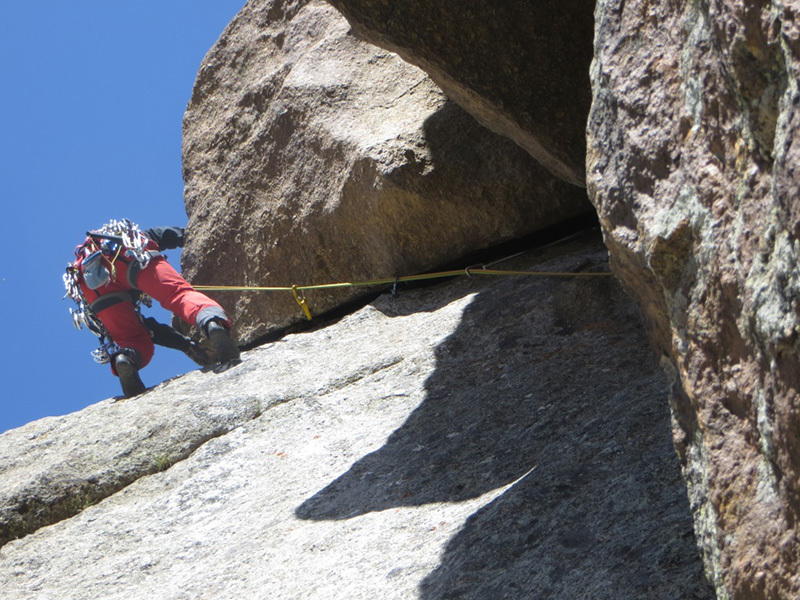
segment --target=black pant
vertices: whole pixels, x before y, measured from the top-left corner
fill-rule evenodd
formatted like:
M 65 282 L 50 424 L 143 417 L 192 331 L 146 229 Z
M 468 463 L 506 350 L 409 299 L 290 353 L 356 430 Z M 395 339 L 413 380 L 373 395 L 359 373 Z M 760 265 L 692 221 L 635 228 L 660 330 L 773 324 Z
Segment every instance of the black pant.
M 186 352 L 190 348 L 191 340 L 169 325 L 158 322 L 155 318 L 149 317 L 142 320 L 150 334 L 154 344 Z

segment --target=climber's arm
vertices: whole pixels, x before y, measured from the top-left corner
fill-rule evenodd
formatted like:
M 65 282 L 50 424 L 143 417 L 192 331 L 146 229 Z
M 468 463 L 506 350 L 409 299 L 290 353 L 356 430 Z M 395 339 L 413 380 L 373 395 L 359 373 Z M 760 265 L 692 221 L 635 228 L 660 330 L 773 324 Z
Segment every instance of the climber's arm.
M 184 246 L 185 229 L 177 227 L 156 227 L 145 230 L 145 234 L 157 243 L 160 250 L 166 250 L 173 249 Z

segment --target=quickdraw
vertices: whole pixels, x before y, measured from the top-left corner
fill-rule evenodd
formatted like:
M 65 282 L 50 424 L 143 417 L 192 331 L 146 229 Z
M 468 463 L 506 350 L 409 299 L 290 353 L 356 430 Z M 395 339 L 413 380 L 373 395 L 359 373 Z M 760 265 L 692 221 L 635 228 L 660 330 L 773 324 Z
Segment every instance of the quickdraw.
M 111 361 L 112 357 L 121 352 L 121 350 L 117 344 L 112 341 L 107 341 L 103 342 L 101 339 L 101 345 L 90 353 L 95 362 L 99 364 L 106 364 Z
M 94 231 L 87 232 L 87 236 L 96 242 L 105 253 L 114 256 L 109 262 L 112 268 L 120 253 L 124 248 L 126 257 L 132 258 L 139 262 L 142 269 L 146 268 L 150 262 L 151 256 L 147 249 L 149 238 L 141 231 L 137 225 L 128 219 L 122 219 L 121 221 L 113 220 Z

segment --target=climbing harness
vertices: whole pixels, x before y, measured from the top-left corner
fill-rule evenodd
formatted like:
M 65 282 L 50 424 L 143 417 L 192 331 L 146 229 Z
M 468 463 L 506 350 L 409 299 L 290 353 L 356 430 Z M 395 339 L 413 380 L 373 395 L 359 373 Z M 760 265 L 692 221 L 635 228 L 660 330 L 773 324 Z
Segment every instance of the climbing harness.
M 149 239 L 134 223 L 127 219 L 121 221 L 113 220 L 97 230 L 87 232 L 87 241 L 76 250 L 76 256 L 80 261 L 83 272 L 83 278 L 88 287 L 96 289 L 116 278 L 116 262 L 121 256 L 138 261 L 140 269 L 144 269 L 156 253 L 147 250 Z M 98 364 L 106 364 L 120 351 L 81 290 L 79 284 L 81 276 L 79 269 L 73 264 L 68 264 L 63 279 L 66 291 L 64 298 L 70 298 L 77 306 L 69 309 L 74 327 L 79 330 L 85 326 L 100 339 L 100 346 L 91 352 L 92 357 Z M 152 305 L 152 299 L 144 293 L 139 294 L 126 294 L 126 299 L 130 299 L 136 310 L 140 313 L 140 303 L 148 307 Z

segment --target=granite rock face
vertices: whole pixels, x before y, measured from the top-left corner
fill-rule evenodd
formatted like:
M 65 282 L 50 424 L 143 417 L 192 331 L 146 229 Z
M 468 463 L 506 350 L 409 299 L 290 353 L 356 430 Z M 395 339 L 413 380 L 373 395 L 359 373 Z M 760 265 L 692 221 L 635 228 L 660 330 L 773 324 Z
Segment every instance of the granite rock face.
M 513 140 L 561 179 L 584 186 L 585 124 L 591 100 L 588 72 L 592 54 L 593 0 L 505 0 L 463 0 L 433 3 L 425 0 L 328 0 L 346 16 L 360 37 L 397 53 L 410 62 L 419 66 L 458 104 L 490 129 Z
M 222 373 L 197 371 L 164 383 L 133 399 L 103 403 L 57 420 L 47 419 L 0 435 L 0 470 L 5 490 L 22 455 L 35 485 L 13 483 L 32 503 L 45 504 L 52 490 L 74 489 L 84 511 L 0 547 L 0 589 L 4 600 L 59 598 L 102 599 L 259 598 L 318 600 L 544 598 L 591 598 L 595 600 L 658 598 L 712 599 L 695 544 L 689 507 L 670 439 L 665 377 L 650 354 L 641 350 L 647 342 L 635 308 L 612 277 L 487 279 L 475 277 L 387 296 L 335 323 L 243 353 L 243 363 Z M 606 251 L 597 239 L 577 241 L 518 259 L 505 267 L 568 272 L 605 271 Z M 119 472 L 130 473 L 129 485 L 112 490 L 102 482 Z M 1 501 L 4 524 L 24 508 Z M 77 465 L 65 469 L 66 451 Z M 207 439 L 186 447 L 190 437 Z
M 251 0 L 232 22 L 201 65 L 184 122 L 184 173 L 189 241 L 183 255 L 184 274 L 195 284 L 284 286 L 367 280 L 413 274 L 455 259 L 471 251 L 514 238 L 591 209 L 585 191 L 555 178 L 517 145 L 485 129 L 444 95 L 426 74 L 397 56 L 353 37 L 347 22 L 332 6 L 317 0 Z M 218 294 L 218 298 L 232 316 L 240 343 L 250 343 L 278 328 L 304 318 L 291 294 Z M 311 311 L 318 314 L 359 296 L 361 289 L 330 289 L 306 294 Z
M 594 100 L 588 127 L 587 180 L 605 232 L 614 271 L 643 306 L 653 338 L 673 379 L 671 402 L 675 443 L 683 463 L 701 547 L 719 598 L 767 599 L 800 597 L 800 396 L 800 347 L 798 251 L 800 247 L 800 145 L 797 134 L 800 123 L 800 8 L 796 2 L 629 2 L 601 0 L 598 4 L 592 81 Z
M 4 436 L 0 445 L 0 545 L 50 524 L 66 519 L 148 474 L 158 472 L 187 457 L 209 440 L 225 434 L 258 416 L 262 409 L 261 401 L 252 395 L 198 396 L 198 390 L 184 387 L 185 395 L 170 396 L 170 409 L 165 411 L 164 398 L 151 393 L 132 403 L 110 400 L 87 408 L 79 413 L 62 417 L 50 417 L 31 423 Z

